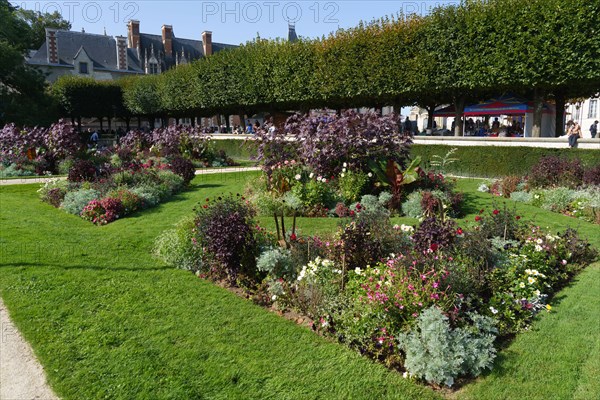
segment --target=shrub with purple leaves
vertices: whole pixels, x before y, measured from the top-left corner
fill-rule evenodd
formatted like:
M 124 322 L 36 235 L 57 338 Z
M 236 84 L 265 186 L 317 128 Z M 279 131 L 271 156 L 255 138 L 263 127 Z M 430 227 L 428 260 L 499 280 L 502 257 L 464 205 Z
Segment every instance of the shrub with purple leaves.
M 170 169 L 176 174 L 180 176 L 184 179 L 184 184 L 188 185 L 195 176 L 195 168 L 192 162 L 182 157 L 175 157 L 170 163 Z
M 152 144 L 152 134 L 149 132 L 137 129 L 139 130 L 131 130 L 124 136 L 119 140 L 119 148 L 126 148 L 132 151 L 141 151 L 149 148 Z
M 295 115 L 287 120 L 284 130 L 286 134 L 295 136 L 300 145 L 299 150 L 299 156 L 304 163 L 309 166 L 317 173 L 327 177 L 340 174 L 346 162 L 346 167 L 354 171 L 369 172 L 368 160 L 381 161 L 391 159 L 405 167 L 411 142 L 410 137 L 401 135 L 399 130 L 398 117 L 393 115 L 382 116 L 375 112 L 360 113 L 350 110 L 338 116 L 314 117 Z
M 299 143 L 288 140 L 285 130 L 269 130 L 273 126 L 268 124 L 256 132 L 254 140 L 258 142 L 257 149 L 257 159 L 261 164 L 262 168 L 270 178 L 273 168 L 279 165 L 283 165 L 286 161 L 298 159 L 298 153 Z
M 600 164 L 597 165 L 589 168 L 588 168 L 584 171 L 583 178 L 583 183 L 586 185 L 591 185 L 600 186 Z
M 125 188 L 119 188 L 109 193 L 107 197 L 115 199 L 121 202 L 122 207 L 124 215 L 132 213 L 142 208 L 143 208 L 143 201 L 141 197 L 136 194 Z
M 198 159 L 207 157 L 210 149 L 210 136 L 205 134 L 198 127 L 190 127 L 179 125 L 172 125 L 165 128 L 160 128 L 156 129 L 152 132 L 151 141 L 152 145 L 158 147 L 164 156 L 184 156 L 190 158 L 194 158 Z
M 532 167 L 528 179 L 528 183 L 531 188 L 546 188 L 550 187 L 563 186 L 571 188 L 577 188 L 583 183 L 583 167 L 579 159 L 569 160 L 554 156 L 542 157 L 537 164 Z
M 68 123 L 61 119 L 59 122 L 52 125 L 44 136 L 44 140 L 46 149 L 55 159 L 62 159 L 74 155 L 81 150 L 83 144 L 79 134 L 70 123 Z
M 235 197 L 230 195 L 225 197 L 220 197 L 213 201 L 208 201 L 196 209 L 197 214 L 195 219 L 196 233 L 195 240 L 204 250 L 203 255 L 206 259 L 201 263 L 211 269 L 204 271 L 214 278 L 227 278 L 231 284 L 235 284 L 239 275 L 254 277 L 256 273 L 256 257 L 258 253 L 258 248 L 254 230 L 255 223 L 253 222 L 254 210 L 250 204 L 239 196 Z
M 453 242 L 456 235 L 456 224 L 451 220 L 444 220 L 433 216 L 424 220 L 413 234 L 413 239 L 415 243 L 415 248 L 419 251 L 425 252 L 430 250 L 435 252 L 439 249 L 448 248 Z
M 48 129 L 40 128 L 19 128 L 14 124 L 6 124 L 0 132 L 0 154 L 4 160 L 7 160 L 11 162 L 17 162 L 27 151 L 32 149 L 34 150 L 44 145 L 44 137 Z
M 68 181 L 73 182 L 90 182 L 95 181 L 98 175 L 97 170 L 95 166 L 91 161 L 87 160 L 77 160 L 69 170 L 68 177 Z

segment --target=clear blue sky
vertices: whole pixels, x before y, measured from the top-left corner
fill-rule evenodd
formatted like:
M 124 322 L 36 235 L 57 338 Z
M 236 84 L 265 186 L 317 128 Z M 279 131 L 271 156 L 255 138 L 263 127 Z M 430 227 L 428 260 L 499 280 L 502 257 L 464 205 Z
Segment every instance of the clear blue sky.
M 356 26 L 361 20 L 368 21 L 388 15 L 394 15 L 403 10 L 407 13 L 425 14 L 433 6 L 459 2 L 456 0 L 360 1 L 347 0 L 341 1 L 269 1 L 147 1 L 90 1 L 68 0 L 46 1 L 21 1 L 11 0 L 12 4 L 28 9 L 50 12 L 57 10 L 72 23 L 72 29 L 79 31 L 83 28 L 90 33 L 103 33 L 105 28 L 108 35 L 127 35 L 126 24 L 129 19 L 139 19 L 141 32 L 160 34 L 162 24 L 172 25 L 176 37 L 192 39 L 196 38 L 200 39 L 202 31 L 208 30 L 213 32 L 213 41 L 222 43 L 237 44 L 252 40 L 258 34 L 263 38 L 287 37 L 288 21 L 295 22 L 298 35 L 313 38 L 328 34 L 338 29 Z

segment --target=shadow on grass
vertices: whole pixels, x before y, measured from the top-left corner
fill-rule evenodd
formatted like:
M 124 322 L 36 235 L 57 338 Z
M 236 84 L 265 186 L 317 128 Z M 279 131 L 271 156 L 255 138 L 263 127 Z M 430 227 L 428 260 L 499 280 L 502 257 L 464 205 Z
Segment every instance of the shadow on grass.
M 461 209 L 464 215 L 478 214 L 481 209 L 485 207 L 485 200 L 478 196 L 467 192 L 463 192 L 463 203 Z

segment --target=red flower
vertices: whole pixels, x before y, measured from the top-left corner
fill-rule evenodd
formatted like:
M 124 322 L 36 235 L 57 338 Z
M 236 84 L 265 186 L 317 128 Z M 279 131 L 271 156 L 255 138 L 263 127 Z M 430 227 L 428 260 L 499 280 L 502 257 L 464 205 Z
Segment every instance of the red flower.
M 351 210 L 349 213 L 350 217 L 354 217 L 355 216 L 355 212 Z
M 463 234 L 463 230 L 460 228 L 458 228 L 456 233 L 458 234 L 456 235 L 461 235 Z
M 517 219 L 515 220 L 520 220 L 521 217 L 517 215 L 515 218 Z
M 207 205 L 203 205 L 203 208 L 206 209 L 209 207 Z
M 475 217 L 475 221 L 481 221 L 482 218 L 478 215 Z
M 357 203 L 355 207 L 357 209 L 355 210 L 359 210 L 359 212 L 362 208 L 361 204 L 359 203 Z
M 499 213 L 499 211 L 500 210 L 497 209 L 493 210 L 493 214 L 496 215 L 500 214 Z
M 290 237 L 291 242 L 292 241 L 296 241 L 297 239 L 297 237 L 295 233 L 292 233 Z
M 482 214 L 484 211 L 484 209 L 481 209 L 479 212 L 479 214 Z
M 433 243 L 430 245 L 430 249 L 434 252 L 437 251 L 439 246 L 437 245 L 439 244 Z

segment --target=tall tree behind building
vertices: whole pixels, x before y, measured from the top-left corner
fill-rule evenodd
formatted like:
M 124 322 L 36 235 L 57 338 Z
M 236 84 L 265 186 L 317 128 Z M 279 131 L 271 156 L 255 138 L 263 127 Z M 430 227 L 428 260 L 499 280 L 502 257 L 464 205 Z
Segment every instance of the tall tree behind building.
M 53 28 L 63 30 L 71 30 L 71 23 L 63 18 L 61 14 L 56 11 L 52 13 L 42 13 L 38 11 L 28 10 L 19 7 L 16 11 L 16 15 L 30 26 L 30 35 L 29 49 L 39 49 L 46 39 L 45 28 Z

